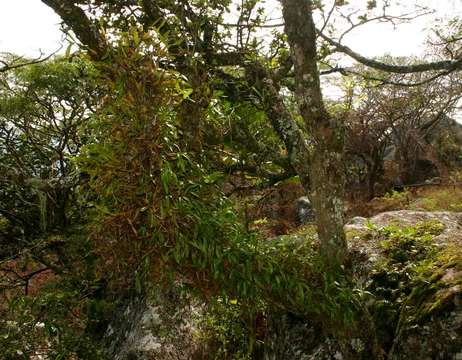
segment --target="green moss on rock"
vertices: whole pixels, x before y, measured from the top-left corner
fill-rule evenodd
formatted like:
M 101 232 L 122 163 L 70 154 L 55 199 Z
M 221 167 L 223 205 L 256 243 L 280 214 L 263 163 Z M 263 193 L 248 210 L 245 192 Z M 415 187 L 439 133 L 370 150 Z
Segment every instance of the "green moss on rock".
M 437 245 L 433 240 L 445 230 L 445 225 L 437 221 L 433 220 L 406 227 L 400 227 L 396 225 L 387 226 L 377 231 L 375 236 L 382 250 L 381 260 L 375 263 L 367 290 L 371 292 L 375 297 L 370 310 L 376 324 L 379 340 L 387 351 L 397 352 L 397 344 L 406 343 L 412 334 L 421 334 L 416 336 L 426 338 L 421 332 L 425 328 L 431 338 L 441 333 L 447 335 L 447 330 L 441 330 L 441 319 L 450 317 L 460 311 L 462 288 L 462 251 L 459 246 L 449 243 L 444 246 Z M 435 318 L 439 324 L 437 331 L 435 323 Z M 448 339 L 441 339 L 442 344 Z

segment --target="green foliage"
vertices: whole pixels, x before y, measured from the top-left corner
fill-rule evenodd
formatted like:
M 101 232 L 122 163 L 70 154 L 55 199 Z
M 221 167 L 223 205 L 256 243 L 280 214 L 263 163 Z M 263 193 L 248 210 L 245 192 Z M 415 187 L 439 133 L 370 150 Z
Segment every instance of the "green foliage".
M 252 355 L 255 341 L 255 311 L 253 308 L 247 309 L 241 306 L 237 300 L 219 297 L 212 301 L 205 316 L 201 318 L 199 322 L 200 332 L 198 335 L 201 342 L 205 342 L 213 355 L 213 359 L 224 359 L 247 360 L 252 359 Z
M 420 224 L 418 224 L 414 227 L 408 227 L 403 229 L 397 226 L 389 226 L 384 228 L 379 231 L 380 235 L 386 238 L 381 244 L 386 251 L 388 258 L 392 261 L 398 263 L 404 263 L 410 261 L 418 262 L 418 261 L 428 257 L 432 247 L 431 242 L 434 236 L 439 235 L 444 229 L 444 225 L 436 221 L 434 222 L 430 221 Z
M 161 70 L 150 55 L 135 51 L 122 51 L 124 44 L 130 41 L 122 41 L 121 47 L 108 56 L 107 61 L 98 65 L 102 80 L 111 91 L 93 121 L 97 141 L 86 146 L 77 163 L 91 177 L 87 188 L 94 196 L 93 220 L 90 228 L 101 259 L 100 272 L 107 274 L 112 287 L 120 288 L 133 287 L 142 292 L 154 282 L 169 280 L 171 273 L 179 273 L 186 278 L 206 297 L 221 295 L 251 308 L 263 300 L 304 316 L 310 315 L 319 321 L 327 317 L 332 325 L 332 331 L 352 323 L 360 302 L 359 295 L 345 276 L 328 271 L 319 257 L 312 238 L 304 236 L 267 243 L 246 230 L 233 209 L 232 204 L 221 192 L 219 186 L 220 175 L 216 177 L 214 167 L 203 154 L 189 153 L 178 140 L 182 134 L 174 106 L 184 100 L 177 88 L 185 86 L 181 77 L 173 71 Z M 161 58 L 163 53 L 157 43 L 148 43 Z
M 244 57 L 240 69 L 215 65 L 214 52 L 227 53 L 229 36 L 223 17 L 233 3 L 228 0 L 177 2 L 144 2 L 118 1 L 87 1 L 89 22 L 98 25 L 86 33 L 90 38 L 100 31 L 107 47 L 92 64 L 82 58 L 58 59 L 4 73 L 0 81 L 0 262 L 6 257 L 9 266 L 24 265 L 20 271 L 46 266 L 52 276 L 30 296 L 20 296 L 15 282 L 6 294 L 18 297 L 3 309 L 5 330 L 0 330 L 0 349 L 7 358 L 33 358 L 41 350 L 50 358 L 103 359 L 103 335 L 116 306 L 113 295 L 132 291 L 142 298 L 155 283 L 167 283 L 178 274 L 207 300 L 216 299 L 203 323 L 205 337 L 216 344 L 217 357 L 251 359 L 258 340 L 253 320 L 261 312 L 281 309 L 322 324 L 325 333 L 347 335 L 358 325 L 365 295 L 345 273 L 335 273 L 318 254 L 314 228 L 304 228 L 292 236 L 265 241 L 242 224 L 230 200 L 222 192 L 224 182 L 232 183 L 228 174 L 252 174 L 242 179 L 252 186 L 273 183 L 293 174 L 293 166 L 261 107 L 269 102 L 257 81 L 275 81 L 276 94 L 284 94 L 288 113 L 298 108 L 289 91 L 294 85 L 286 37 L 279 33 L 270 47 L 272 56 L 259 56 L 263 43 L 248 36 L 263 22 L 264 10 L 256 0 L 241 2 L 236 53 Z M 381 231 L 389 273 L 397 277 L 388 281 L 415 280 L 410 261 L 422 264 L 437 253 L 428 243 L 439 230 L 435 225 L 402 230 L 390 227 Z M 198 126 L 200 149 L 190 150 L 184 120 Z M 422 105 L 422 94 L 411 89 L 405 106 L 417 109 Z M 249 62 L 265 63 L 254 71 L 270 71 L 267 77 L 256 74 L 252 84 Z M 352 107 L 331 105 L 332 121 Z M 408 288 L 394 292 L 388 288 L 382 292 L 401 301 Z M 400 206 L 405 199 L 399 193 L 384 200 Z M 80 22 L 64 5 L 59 9 L 72 19 L 71 27 Z M 324 45 L 318 53 L 326 60 L 333 50 Z M 445 153 L 454 154 L 454 144 L 447 144 Z M 367 2 L 368 11 L 376 7 L 375 1 Z M 356 17 L 360 21 L 368 21 L 367 14 Z M 346 5 L 346 1 L 336 1 L 337 6 Z M 16 273 L 18 280 L 24 281 L 24 276 Z M 400 93 L 395 102 L 403 102 Z M 343 138 L 343 130 L 334 132 Z
M 66 247 L 66 253 L 59 253 L 59 259 L 49 250 L 35 247 L 34 253 L 21 255 L 25 257 L 32 257 L 25 264 L 29 266 L 37 266 L 37 262 L 48 263 L 51 268 L 47 273 L 46 281 L 42 283 L 31 282 L 28 295 L 24 295 L 14 290 L 2 290 L 4 298 L 0 304 L 0 313 L 3 317 L 0 321 L 0 350 L 6 359 L 32 358 L 44 353 L 51 359 L 78 358 L 100 360 L 105 359 L 101 342 L 105 327 L 112 316 L 115 304 L 106 293 L 104 282 L 100 280 L 95 272 L 95 257 L 91 250 L 91 244 L 79 235 L 74 235 L 78 229 L 74 229 L 67 234 L 66 242 L 61 241 Z M 54 244 L 59 243 L 57 237 Z
M 407 190 L 403 191 L 399 191 L 392 190 L 392 191 L 387 193 L 382 197 L 381 197 L 379 201 L 384 204 L 384 206 L 388 209 L 406 209 L 409 204 L 410 200 L 412 196 L 410 192 Z
M 60 286 L 46 290 L 36 297 L 28 297 L 18 298 L 9 304 L 10 312 L 1 322 L 0 341 L 0 350 L 5 359 L 29 359 L 42 354 L 46 354 L 48 358 L 55 360 L 76 357 L 81 359 L 98 360 L 105 359 L 103 349 L 95 338 L 96 332 L 91 332 L 89 328 L 84 329 L 86 323 L 94 323 L 109 320 L 103 316 L 108 314 L 107 309 L 104 314 L 89 311 L 85 312 L 85 306 L 109 306 L 103 302 L 98 303 L 94 300 L 90 302 L 85 298 L 85 294 L 78 293 L 74 290 L 66 289 Z M 111 312 L 113 306 L 109 304 Z
M 23 67 L 1 74 L 0 87 L 0 266 L 2 277 L 0 300 L 0 353 L 7 359 L 27 359 L 44 353 L 51 359 L 77 358 L 90 359 L 104 359 L 95 334 L 102 331 L 94 328 L 94 324 L 107 322 L 110 311 L 89 311 L 90 304 L 107 301 L 98 294 L 100 280 L 95 271 L 95 254 L 91 243 L 85 237 L 82 225 L 86 220 L 83 210 L 89 204 L 77 198 L 82 177 L 73 160 L 80 152 L 81 146 L 90 139 L 86 126 L 98 101 L 98 89 L 96 85 L 94 68 L 85 60 L 75 57 L 71 59 L 59 58 Z
M 454 306 L 457 296 L 460 296 L 460 287 L 462 280 L 458 275 L 462 269 L 462 254 L 458 246 L 454 244 L 437 253 L 433 258 L 427 259 L 416 267 L 416 277 L 413 284 L 413 289 L 407 301 L 409 307 L 405 309 L 404 318 L 402 326 L 410 328 L 425 321 L 441 312 L 450 311 Z
M 289 166 L 285 152 L 277 135 L 271 127 L 265 113 L 251 102 L 233 99 L 221 92 L 215 92 L 216 98 L 209 110 L 205 132 L 206 141 L 212 145 L 219 144 L 222 150 L 214 154 L 210 154 L 211 165 L 220 169 L 226 174 L 239 174 L 251 184 L 255 186 L 260 184 L 264 184 L 271 178 L 288 170 Z M 237 87 L 245 87 L 246 83 L 232 84 Z

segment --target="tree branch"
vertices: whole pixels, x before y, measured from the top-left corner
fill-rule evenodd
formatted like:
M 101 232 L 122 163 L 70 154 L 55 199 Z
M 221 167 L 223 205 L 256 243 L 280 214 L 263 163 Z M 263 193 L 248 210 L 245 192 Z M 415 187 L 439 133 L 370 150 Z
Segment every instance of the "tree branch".
M 7 61 L 1 60 L 0 61 L 3 65 L 0 69 L 0 73 L 2 73 L 11 70 L 16 69 L 30 65 L 36 64 L 44 62 L 48 60 L 54 55 L 55 55 L 58 50 L 42 59 L 42 52 L 41 54 L 38 58 L 30 60 L 24 61 L 26 62 L 15 63 L 16 61 L 24 59 L 22 57 L 16 58 L 11 61 L 13 62 L 8 63 Z M 8 53 L 5 54 L 8 55 Z
M 107 48 L 107 44 L 104 38 L 100 32 L 96 24 L 91 21 L 85 13 L 83 9 L 76 5 L 74 1 L 70 0 L 42 0 L 42 2 L 54 10 L 61 18 L 66 26 L 67 26 L 73 31 L 80 42 L 90 50 L 92 57 L 99 60 L 105 53 Z
M 365 57 L 346 46 L 341 44 L 322 33 L 318 31 L 319 36 L 329 44 L 335 47 L 339 51 L 349 56 L 360 63 L 371 68 L 388 72 L 394 73 L 407 74 L 419 72 L 445 70 L 450 72 L 462 68 L 462 57 L 455 60 L 449 60 L 439 61 L 409 65 L 396 65 L 388 64 L 372 59 Z

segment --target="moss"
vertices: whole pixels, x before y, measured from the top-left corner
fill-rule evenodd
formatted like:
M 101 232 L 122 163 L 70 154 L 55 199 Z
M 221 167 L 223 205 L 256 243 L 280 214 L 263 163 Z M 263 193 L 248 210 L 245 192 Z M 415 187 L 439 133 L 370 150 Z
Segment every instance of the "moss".
M 440 251 L 431 259 L 420 263 L 415 269 L 415 276 L 413 280 L 413 290 L 407 301 L 409 308 L 407 312 L 408 323 L 422 324 L 431 317 L 443 312 L 451 311 L 455 304 L 456 297 L 460 296 L 462 292 L 462 252 L 460 248 L 455 245 L 451 245 Z
M 360 229 L 362 230 L 356 229 L 351 229 L 347 231 L 346 232 L 346 238 L 348 242 L 359 239 L 366 240 L 372 240 L 374 233 L 372 230 L 368 229 Z
M 384 259 L 376 265 L 371 274 L 371 281 L 367 289 L 375 296 L 375 300 L 370 310 L 376 324 L 378 335 L 381 343 L 387 348 L 391 347 L 397 330 L 404 331 L 415 328 L 428 320 L 431 316 L 451 310 L 454 305 L 454 299 L 461 292 L 461 288 L 456 286 L 462 284 L 462 252 L 456 245 L 442 248 L 435 245 L 433 238 L 444 231 L 444 225 L 436 221 L 420 223 L 415 226 L 402 228 L 394 225 L 386 227 L 376 232 L 385 255 Z

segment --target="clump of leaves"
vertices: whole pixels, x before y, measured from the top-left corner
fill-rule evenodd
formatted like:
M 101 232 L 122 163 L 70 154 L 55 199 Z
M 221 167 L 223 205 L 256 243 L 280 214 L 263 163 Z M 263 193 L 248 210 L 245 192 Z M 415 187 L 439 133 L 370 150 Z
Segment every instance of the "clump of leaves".
M 431 243 L 434 236 L 439 235 L 444 229 L 444 225 L 437 221 L 431 221 L 418 224 L 414 227 L 409 227 L 403 228 L 396 226 L 389 226 L 384 228 L 379 231 L 380 236 L 384 236 L 385 240 L 381 242 L 382 247 L 386 250 L 386 254 L 391 261 L 398 263 L 404 263 L 410 261 L 418 261 L 428 257 L 432 252 L 436 251 L 435 246 Z
M 214 355 L 214 359 L 222 359 L 245 360 L 251 359 L 257 348 L 262 345 L 262 338 L 258 338 L 265 334 L 258 332 L 265 326 L 264 319 L 264 304 L 254 308 L 247 308 L 238 303 L 238 299 L 230 299 L 226 297 L 218 297 L 211 302 L 204 317 L 200 319 L 199 326 L 201 330 L 198 335 L 201 341 L 205 342 Z
M 280 304 L 301 313 L 345 314 L 349 315 L 349 311 L 341 311 L 354 298 L 349 287 L 323 277 L 322 268 L 304 253 L 312 248 L 310 241 L 300 244 L 265 244 L 253 234 L 246 231 L 236 215 L 231 203 L 220 192 L 214 172 L 201 154 L 192 153 L 183 147 L 175 106 L 184 99 L 178 89 L 186 86 L 183 79 L 174 71 L 162 70 L 156 60 L 166 56 L 160 44 L 150 38 L 137 49 L 133 49 L 130 41 L 123 41 L 99 68 L 103 80 L 111 91 L 93 123 L 98 142 L 87 146 L 78 163 L 90 177 L 89 189 L 94 195 L 94 218 L 91 229 L 103 263 L 101 272 L 107 273 L 113 286 L 123 288 L 137 284 L 139 290 L 150 282 L 168 278 L 169 272 L 180 272 L 207 296 L 223 292 L 244 302 L 251 302 L 255 299 L 271 297 Z

